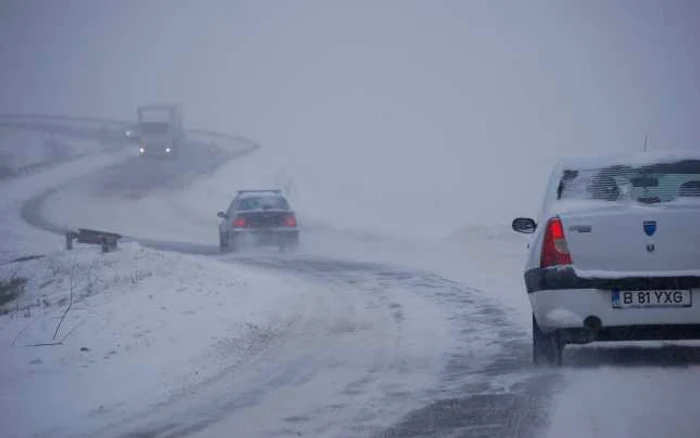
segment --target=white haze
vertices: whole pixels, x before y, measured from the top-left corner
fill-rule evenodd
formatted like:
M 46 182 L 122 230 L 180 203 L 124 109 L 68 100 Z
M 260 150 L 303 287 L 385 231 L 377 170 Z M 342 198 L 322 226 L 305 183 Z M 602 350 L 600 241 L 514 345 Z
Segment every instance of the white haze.
M 309 180 L 321 181 L 330 195 L 363 194 L 375 210 L 358 214 L 439 229 L 446 234 L 465 223 L 507 223 L 515 214 L 535 214 L 548 170 L 558 156 L 640 150 L 646 132 L 654 149 L 698 148 L 700 103 L 700 5 L 692 1 L 543 2 L 499 1 L 286 1 L 16 0 L 0 5 L 0 112 L 50 113 L 133 119 L 136 105 L 151 101 L 177 101 L 183 105 L 187 124 L 250 136 L 299 172 L 314 174 Z

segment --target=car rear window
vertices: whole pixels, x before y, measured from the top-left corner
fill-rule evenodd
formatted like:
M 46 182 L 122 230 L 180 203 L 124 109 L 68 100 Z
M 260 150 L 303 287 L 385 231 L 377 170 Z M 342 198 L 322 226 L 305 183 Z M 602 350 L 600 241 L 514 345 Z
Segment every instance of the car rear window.
M 637 167 L 633 166 L 619 165 L 596 168 L 566 169 L 559 183 L 558 192 L 558 199 L 580 199 L 601 200 L 615 202 L 627 202 L 631 201 L 650 204 L 674 201 L 680 198 L 700 200 L 700 160 L 687 160 L 670 163 L 661 163 Z
M 280 210 L 289 210 L 289 205 L 285 198 L 278 196 L 271 196 L 252 196 L 243 198 L 238 200 L 237 210 L 243 211 L 267 209 Z

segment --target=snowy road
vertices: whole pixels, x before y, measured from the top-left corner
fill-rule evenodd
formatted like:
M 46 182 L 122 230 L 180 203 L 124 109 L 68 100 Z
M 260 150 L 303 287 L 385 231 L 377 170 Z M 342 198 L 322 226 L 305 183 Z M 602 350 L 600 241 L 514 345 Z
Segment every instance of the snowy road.
M 259 257 L 248 259 L 237 258 L 235 262 L 306 278 L 321 293 L 282 339 L 245 363 L 197 389 L 191 397 L 185 397 L 141 419 L 131 419 L 126 427 L 109 430 L 125 437 L 220 437 L 235 430 L 237 436 L 263 437 L 294 436 L 381 436 L 404 437 L 433 436 L 532 436 L 543 424 L 548 391 L 555 378 L 530 370 L 526 335 L 509 324 L 497 308 L 484 303 L 479 292 L 436 275 L 373 264 L 323 260 Z
M 548 392 L 556 378 L 530 368 L 528 333 L 510 320 L 497 301 L 488 299 L 482 291 L 426 270 L 371 261 L 359 263 L 312 252 L 290 255 L 252 254 L 221 256 L 215 244 L 159 239 L 138 238 L 141 244 L 155 249 L 216 256 L 218 261 L 269 272 L 273 275 L 300 279 L 310 293 L 284 335 L 235 365 L 222 370 L 182 395 L 92 431 L 96 436 L 213 437 L 233 428 L 243 436 L 386 436 L 405 437 L 453 434 L 464 436 L 533 436 L 544 425 Z M 22 210 L 23 218 L 35 226 L 54 232 L 65 227 L 53 223 L 43 204 L 52 198 L 86 194 L 75 183 L 56 192 L 43 192 L 26 201 Z M 132 164 L 127 161 L 96 177 L 98 181 L 114 180 L 114 175 L 130 171 Z M 129 197 L 135 193 L 102 192 L 102 196 Z M 151 180 L 148 192 L 159 188 L 160 179 Z M 313 234 L 307 240 L 321 239 Z
M 215 266 L 218 274 L 240 275 L 247 270 L 276 282 L 227 303 L 227 287 L 209 285 L 206 277 L 194 277 L 185 286 L 217 296 L 196 305 L 202 325 L 212 313 L 219 319 L 235 308 L 235 318 L 245 317 L 248 305 L 274 307 L 275 330 L 264 329 L 242 353 L 238 339 L 207 344 L 220 330 L 219 324 L 202 328 L 203 344 L 193 351 L 205 350 L 197 359 L 199 377 L 173 391 L 178 381 L 170 379 L 165 395 L 152 402 L 147 396 L 138 403 L 121 402 L 95 416 L 62 418 L 78 424 L 48 436 L 86 436 L 132 438 L 245 436 L 250 437 L 305 436 L 352 437 L 559 437 L 660 436 L 694 437 L 698 426 L 695 400 L 700 364 L 698 344 L 569 348 L 565 354 L 566 370 L 544 370 L 531 367 L 528 305 L 520 280 L 522 243 L 478 230 L 453 245 L 390 243 L 309 226 L 299 253 L 282 255 L 267 251 L 221 256 L 212 232 L 216 209 L 245 175 L 239 168 L 226 166 L 208 181 L 191 183 L 188 174 L 165 170 L 150 172 L 148 164 L 140 164 L 139 178 L 125 179 L 135 165 L 127 160 L 80 180 L 49 180 L 37 190 L 11 190 L 17 200 L 6 208 L 17 208 L 26 222 L 43 230 L 54 232 L 81 225 L 126 232 L 169 264 L 168 252 L 191 254 L 198 263 Z M 193 304 L 185 301 L 175 314 L 166 310 L 158 315 L 177 327 L 180 315 L 190 315 Z M 174 328 L 165 325 L 151 335 L 155 342 Z M 136 321 L 148 326 L 147 312 Z M 158 388 L 157 382 L 148 381 L 146 387 Z M 658 416 L 642 415 L 653 408 Z M 48 430 L 58 431 L 55 424 L 47 424 Z M 158 366 L 151 371 L 161 379 Z M 153 299 L 171 300 L 166 294 Z M 99 367 L 91 374 L 100 378 Z

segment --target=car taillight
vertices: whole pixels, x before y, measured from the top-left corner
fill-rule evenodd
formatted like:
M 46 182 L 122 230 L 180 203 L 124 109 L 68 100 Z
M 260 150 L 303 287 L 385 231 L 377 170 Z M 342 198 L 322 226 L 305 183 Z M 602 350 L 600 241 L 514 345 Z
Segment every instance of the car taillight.
M 244 227 L 247 225 L 247 222 L 246 218 L 242 217 L 238 217 L 233 223 L 233 227 L 239 228 Z
M 570 265 L 573 263 L 568 248 L 561 219 L 556 217 L 548 221 L 543 240 L 543 244 L 541 256 L 541 267 L 549 267 L 563 265 Z
M 284 226 L 292 227 L 296 227 L 297 226 L 297 222 L 296 218 L 294 214 L 290 214 L 284 217 Z

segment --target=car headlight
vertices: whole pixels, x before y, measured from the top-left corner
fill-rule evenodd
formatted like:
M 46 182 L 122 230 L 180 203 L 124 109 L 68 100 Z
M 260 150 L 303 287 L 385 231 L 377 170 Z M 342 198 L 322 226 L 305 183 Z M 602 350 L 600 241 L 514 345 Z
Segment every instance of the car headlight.
M 142 146 L 139 150 L 139 153 L 143 154 L 145 151 L 145 150 Z
M 171 152 L 171 148 L 167 147 L 165 150 L 166 153 L 170 153 Z

